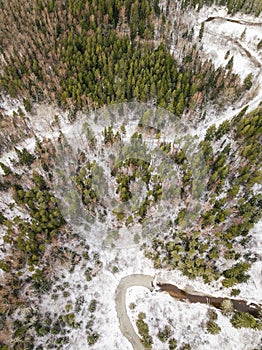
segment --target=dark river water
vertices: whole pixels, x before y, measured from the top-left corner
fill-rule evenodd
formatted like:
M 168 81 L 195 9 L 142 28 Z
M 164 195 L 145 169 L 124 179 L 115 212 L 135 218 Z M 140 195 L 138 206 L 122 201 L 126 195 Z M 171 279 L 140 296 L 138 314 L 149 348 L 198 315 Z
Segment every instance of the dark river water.
M 231 301 L 235 310 L 237 311 L 246 312 L 252 315 L 257 318 L 262 311 L 261 305 L 253 303 L 247 303 L 246 301 L 238 299 L 223 298 L 219 297 L 205 296 L 197 295 L 188 293 L 172 284 L 167 284 L 157 284 L 161 291 L 166 291 L 172 296 L 182 301 L 186 301 L 187 300 L 192 303 L 201 303 L 214 306 L 219 309 L 222 309 L 221 305 L 224 300 L 227 299 Z

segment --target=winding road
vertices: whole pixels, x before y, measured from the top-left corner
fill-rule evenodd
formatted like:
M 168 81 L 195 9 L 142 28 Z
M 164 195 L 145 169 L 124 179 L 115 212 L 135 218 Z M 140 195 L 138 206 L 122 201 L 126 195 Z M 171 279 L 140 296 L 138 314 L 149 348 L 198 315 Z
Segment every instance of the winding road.
M 153 291 L 152 282 L 154 278 L 153 276 L 138 274 L 134 274 L 125 277 L 121 279 L 119 284 L 116 290 L 115 300 L 116 304 L 116 310 L 120 325 L 120 329 L 122 333 L 129 341 L 132 345 L 134 350 L 143 350 L 145 349 L 142 344 L 140 339 L 136 333 L 130 320 L 127 313 L 126 302 L 126 293 L 128 288 L 136 286 L 141 286 L 147 288 L 151 291 Z

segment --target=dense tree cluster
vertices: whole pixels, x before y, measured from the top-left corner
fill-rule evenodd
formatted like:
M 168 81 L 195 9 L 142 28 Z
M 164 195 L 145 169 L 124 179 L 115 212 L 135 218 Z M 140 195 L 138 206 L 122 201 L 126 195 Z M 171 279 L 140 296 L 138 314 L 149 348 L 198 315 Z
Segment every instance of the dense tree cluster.
M 176 219 L 165 235 L 160 235 L 153 239 L 151 248 L 146 255 L 154 259 L 155 267 L 180 268 L 188 277 L 202 276 L 206 282 L 224 275 L 223 285 L 230 288 L 235 284 L 247 281 L 250 264 L 256 258 L 238 247 L 247 246 L 250 239 L 249 231 L 262 216 L 261 204 L 262 198 L 261 194 L 252 192 L 253 186 L 261 182 L 262 176 L 260 168 L 261 160 L 261 130 L 262 110 L 260 108 L 245 117 L 245 109 L 230 122 L 223 122 L 217 129 L 214 125 L 207 130 L 205 140 L 200 143 L 209 173 L 208 177 L 207 188 L 209 192 L 209 199 L 205 198 L 205 208 L 190 228 L 185 231 L 184 222 L 189 212 L 184 206 L 179 212 Z M 221 271 L 221 267 L 216 263 L 216 259 L 233 259 L 238 262 L 230 268 Z M 229 143 L 228 134 L 232 139 Z M 237 148 L 237 152 L 231 150 Z
M 31 221 L 27 222 L 18 218 L 14 222 L 6 220 L 2 223 L 7 227 L 7 231 L 3 238 L 5 243 L 10 243 L 20 256 L 18 265 L 16 260 L 10 261 L 11 265 L 15 264 L 17 272 L 24 269 L 25 265 L 29 266 L 29 270 L 35 273 L 31 276 L 37 280 L 43 277 L 38 265 L 45 251 L 47 245 L 57 234 L 59 228 L 65 223 L 58 208 L 56 199 L 47 187 L 45 181 L 41 175 L 35 173 L 33 178 L 34 188 L 25 190 L 19 184 L 13 184 L 14 198 L 17 204 L 21 206 L 26 206 L 29 211 L 31 217 Z
M 38 101 L 44 98 L 54 100 L 62 106 L 76 108 L 96 108 L 115 101 L 120 102 L 134 99 L 142 101 L 152 101 L 180 116 L 185 109 L 200 107 L 209 99 L 215 99 L 217 96 L 235 98 L 241 89 L 234 75 L 221 69 L 214 70 L 213 66 L 209 61 L 202 65 L 195 46 L 189 50 L 184 49 L 185 56 L 181 66 L 176 63 L 164 41 L 156 47 L 154 41 L 154 24 L 160 13 L 158 1 L 103 0 L 87 3 L 83 1 L 74 2 L 68 1 L 34 1 L 33 4 L 23 1 L 12 0 L 8 5 L 4 2 L 0 8 L 0 15 L 3 25 L 3 32 L 1 49 L 4 67 L 0 80 L 1 89 L 8 92 L 13 96 L 18 94 Z M 25 108 L 30 110 L 30 100 L 25 98 Z
M 101 263 L 99 256 L 96 252 L 89 253 L 89 246 L 77 236 L 76 241 L 76 252 L 74 248 L 74 234 L 70 236 L 71 247 L 64 246 L 62 242 L 67 235 L 65 228 L 65 222 L 61 215 L 56 198 L 49 188 L 48 181 L 35 169 L 36 164 L 41 165 L 41 157 L 45 157 L 47 149 L 53 157 L 50 147 L 46 149 L 47 143 L 37 140 L 34 163 L 29 162 L 16 164 L 19 174 L 11 172 L 10 168 L 3 163 L 0 164 L 5 173 L 3 177 L 9 182 L 7 188 L 1 190 L 4 195 L 0 200 L 8 206 L 0 213 L 0 226 L 4 243 L 0 248 L 7 253 L 0 263 L 0 268 L 4 274 L 4 282 L 0 289 L 0 320 L 1 324 L 0 335 L 0 347 L 4 349 L 12 343 L 12 349 L 20 349 L 22 343 L 25 348 L 31 349 L 42 340 L 43 349 L 49 341 L 50 346 L 67 344 L 69 339 L 65 332 L 66 328 L 78 328 L 79 324 L 76 320 L 69 304 L 58 314 L 53 315 L 49 312 L 43 314 L 38 309 L 38 296 L 46 292 L 52 293 L 52 300 L 56 300 L 59 296 L 63 298 L 68 298 L 70 294 L 66 289 L 66 281 L 62 286 L 56 281 L 56 288 L 52 289 L 51 276 L 53 269 L 52 264 L 56 265 L 60 262 L 69 266 L 71 273 L 76 266 L 83 259 L 86 270 L 85 275 L 87 281 L 91 280 L 96 274 Z M 88 344 L 94 344 L 100 335 L 95 332 L 90 324 L 87 329 Z M 28 292 L 24 288 L 32 289 L 36 303 L 28 298 Z M 21 215 L 10 217 L 5 213 L 16 209 Z M 10 196 L 15 200 L 11 203 L 5 203 L 4 197 Z M 94 313 L 96 305 L 92 302 L 89 307 L 90 313 Z M 14 312 L 19 308 L 23 316 L 17 317 Z M 76 300 L 75 311 L 81 309 L 80 305 Z M 51 169 L 47 172 L 41 170 L 42 174 L 48 175 Z M 49 335 L 50 339 L 46 343 L 45 336 Z M 8 334 L 8 337 L 3 337 L 3 334 Z M 6 342 L 1 341 L 5 338 Z
M 13 149 L 14 145 L 20 141 L 33 136 L 33 133 L 28 122 L 25 117 L 25 115 L 21 108 L 18 108 L 18 110 L 12 112 L 14 113 L 10 116 L 0 112 L 0 142 L 1 146 L 0 150 L 0 154 L 2 154 Z
M 153 345 L 153 340 L 151 336 L 149 334 L 149 328 L 147 324 L 144 320 L 146 316 L 143 312 L 139 313 L 138 318 L 136 322 L 136 326 L 137 326 L 139 334 L 141 337 L 142 338 L 141 341 L 145 349 L 151 349 L 152 343 Z

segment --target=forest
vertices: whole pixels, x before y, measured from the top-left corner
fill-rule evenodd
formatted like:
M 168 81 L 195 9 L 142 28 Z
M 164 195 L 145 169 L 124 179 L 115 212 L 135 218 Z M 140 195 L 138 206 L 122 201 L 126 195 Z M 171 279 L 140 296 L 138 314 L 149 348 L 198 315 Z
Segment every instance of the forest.
M 77 332 L 84 334 L 85 346 L 91 348 L 104 338 L 100 322 L 111 320 L 110 302 L 104 302 L 95 285 L 100 283 L 99 276 L 112 276 L 113 280 L 106 279 L 107 287 L 119 280 L 128 265 L 120 264 L 129 259 L 128 244 L 150 264 L 155 273 L 178 271 L 188 282 L 201 280 L 206 288 L 216 283 L 227 297 L 241 296 L 241 287 L 250 281 L 252 264 L 259 262 L 259 254 L 251 250 L 252 230 L 262 217 L 262 196 L 258 189 L 262 182 L 261 156 L 262 104 L 251 112 L 245 103 L 236 111 L 246 96 L 254 97 L 255 74 L 249 72 L 242 80 L 234 71 L 234 56 L 227 51 L 224 67 L 216 67 L 211 59 L 203 58 L 204 21 L 197 29 L 181 21 L 180 15 L 192 11 L 198 12 L 205 6 L 226 6 L 229 16 L 238 13 L 259 16 L 262 10 L 262 0 L 178 0 L 175 15 L 172 1 L 146 0 L 0 0 L 0 63 L 0 97 L 3 107 L 0 111 L 0 224 L 1 234 L 0 334 L 0 350 L 66 348 Z M 244 312 L 235 312 L 226 298 L 220 313 L 209 308 L 202 325 L 205 334 L 216 336 L 221 332 L 220 315 L 226 315 L 235 329 L 261 330 L 261 319 Z M 151 349 L 156 338 L 170 350 L 176 349 L 179 342 L 169 324 L 158 328 L 155 338 L 151 335 L 149 321 L 144 312 L 139 312 L 135 322 L 143 347 Z M 140 108 L 129 113 L 138 119 L 130 121 L 124 114 L 125 102 L 138 104 Z M 198 121 L 203 128 L 203 136 L 194 134 L 182 135 L 191 126 L 196 129 Z M 84 116 L 84 128 L 76 131 L 72 126 Z M 39 110 L 52 106 L 45 119 Z M 64 210 L 59 196 L 61 192 L 68 207 Z M 230 106 L 235 116 L 224 118 Z M 106 117 L 99 120 L 99 111 L 105 111 Z M 120 114 L 112 108 L 120 102 Z M 76 134 L 78 138 L 74 147 L 70 143 Z M 190 349 L 189 342 L 178 349 Z M 113 114 L 115 122 L 106 123 Z M 160 108 L 154 116 L 151 108 Z M 38 119 L 40 132 L 33 122 Z M 168 133 L 161 128 L 166 122 Z M 207 118 L 213 115 L 213 125 Z M 123 231 L 130 241 L 123 239 Z M 262 40 L 256 46 L 259 51 Z
M 115 102 L 138 100 L 143 102 L 150 101 L 180 116 L 184 110 L 191 110 L 204 107 L 207 101 L 219 98 L 223 100 L 237 98 L 245 89 L 230 69 L 215 69 L 210 61 L 201 62 L 196 47 L 184 47 L 184 59 L 179 65 L 169 52 L 167 37 L 160 39 L 156 45 L 154 38 L 156 25 L 160 26 L 160 34 L 165 26 L 169 26 L 161 12 L 157 1 L 144 0 L 140 1 L 122 1 L 104 0 L 93 2 L 80 1 L 76 2 L 66 1 L 34 1 L 33 6 L 27 2 L 13 0 L 9 3 L 3 2 L 0 8 L 0 17 L 2 22 L 1 49 L 4 68 L 1 72 L 0 81 L 1 92 L 6 91 L 13 97 L 22 95 L 33 102 L 47 99 L 73 111 L 83 108 L 90 110 Z M 190 33 L 182 34 L 190 36 Z

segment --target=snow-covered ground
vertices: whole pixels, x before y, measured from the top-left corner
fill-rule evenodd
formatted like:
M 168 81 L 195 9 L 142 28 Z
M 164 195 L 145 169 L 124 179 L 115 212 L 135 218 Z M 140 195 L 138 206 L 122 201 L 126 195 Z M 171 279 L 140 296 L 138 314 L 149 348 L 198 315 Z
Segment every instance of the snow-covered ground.
M 236 330 L 231 324 L 228 318 L 224 316 L 221 312 L 216 310 L 218 315 L 217 324 L 221 327 L 221 331 L 218 335 L 213 335 L 207 332 L 206 328 L 206 324 L 208 320 L 208 307 L 199 303 L 193 304 L 176 301 L 166 293 L 160 293 L 156 292 L 150 293 L 147 289 L 140 287 L 133 287 L 128 289 L 127 298 L 127 307 L 129 315 L 135 329 L 136 329 L 136 321 L 140 312 L 143 312 L 147 315 L 145 320 L 149 327 L 149 334 L 154 338 L 154 344 L 152 349 L 157 350 L 159 349 L 164 350 L 169 350 L 168 342 L 164 343 L 159 340 L 157 336 L 158 332 L 162 330 L 167 324 L 171 329 L 171 337 L 176 339 L 178 348 L 184 344 L 190 344 L 192 350 L 218 350 L 222 349 L 229 350 L 251 350 L 260 345 L 260 339 L 257 331 L 248 329 Z
M 198 38 L 201 23 L 205 22 L 204 35 L 201 42 L 203 51 L 211 58 L 216 67 L 225 66 L 233 54 L 234 58 L 233 72 L 237 73 L 241 77 L 242 81 L 251 72 L 255 77 L 257 73 L 261 73 L 262 55 L 261 50 L 257 50 L 257 45 L 262 38 L 262 17 L 256 18 L 243 14 L 239 14 L 232 16 L 227 15 L 225 8 L 209 7 L 204 6 L 197 14 L 192 12 L 188 20 L 191 25 L 194 25 L 196 38 Z M 250 54 L 250 58 L 244 50 L 245 48 Z M 227 59 L 225 59 L 226 54 L 229 50 L 229 54 Z M 206 22 L 207 19 L 214 17 L 214 19 Z M 239 21 L 239 23 L 233 22 L 232 21 Z
M 87 283 L 84 273 L 86 267 L 84 262 L 76 266 L 74 271 L 70 272 L 62 266 L 58 267 L 60 271 L 60 282 L 68 284 L 69 297 L 60 297 L 56 300 L 52 299 L 52 293 L 44 295 L 40 308 L 44 312 L 49 309 L 54 314 L 63 311 L 69 302 L 74 305 L 79 297 L 84 296 L 85 301 L 80 313 L 76 316 L 77 321 L 81 322 L 80 327 L 70 331 L 70 343 L 64 349 L 76 350 L 88 348 L 86 336 L 86 321 L 91 317 L 88 305 L 92 299 L 97 299 L 98 305 L 95 314 L 94 330 L 100 334 L 98 341 L 91 348 L 95 350 L 132 350 L 131 344 L 121 334 L 115 308 L 115 290 L 122 277 L 132 274 L 147 274 L 155 276 L 158 281 L 173 283 L 182 289 L 218 296 L 229 296 L 229 291 L 222 290 L 221 281 L 217 281 L 208 285 L 204 283 L 202 279 L 190 280 L 179 271 L 167 271 L 154 269 L 152 261 L 148 260 L 141 251 L 139 244 L 130 246 L 122 244 L 120 247 L 99 246 L 99 253 L 102 266 L 97 275 L 91 282 Z M 154 339 L 153 350 L 163 350 L 168 349 L 168 345 L 161 342 L 156 336 L 159 330 L 167 324 L 172 328 L 172 336 L 178 340 L 178 347 L 184 343 L 190 343 L 192 349 L 197 350 L 242 350 L 250 350 L 260 346 L 261 332 L 249 329 L 234 329 L 229 320 L 218 311 L 218 323 L 222 330 L 219 335 L 211 335 L 205 331 L 205 324 L 207 320 L 207 306 L 199 304 L 190 304 L 179 302 L 164 293 L 153 292 L 141 287 L 133 287 L 128 290 L 127 297 L 127 308 L 134 328 L 138 313 L 142 311 L 146 313 L 150 332 Z M 201 23 L 211 16 L 222 17 L 206 23 L 202 41 L 203 51 L 217 66 L 225 66 L 233 54 L 234 58 L 233 71 L 241 76 L 242 82 L 249 73 L 253 74 L 253 86 L 244 99 L 235 106 L 230 107 L 218 117 L 215 112 L 210 110 L 205 120 L 196 130 L 194 134 L 202 138 L 210 125 L 219 124 L 223 121 L 231 118 L 240 111 L 245 103 L 249 103 L 249 110 L 256 108 L 262 99 L 262 73 L 261 69 L 262 53 L 256 50 L 256 45 L 262 38 L 262 26 L 254 25 L 254 17 L 239 15 L 233 18 L 247 22 L 235 23 L 227 21 L 228 16 L 223 8 L 204 8 L 197 14 L 192 12 L 188 17 L 189 24 L 195 25 L 195 36 L 199 33 Z M 47 105 L 39 105 L 34 107 L 34 116 L 31 120 L 33 129 L 39 138 L 56 138 L 59 134 L 59 128 L 65 136 L 69 136 L 71 128 L 64 113 L 55 107 Z M 261 261 L 256 261 L 252 266 L 249 272 L 251 276 L 247 283 L 240 284 L 240 298 L 259 303 L 262 303 L 262 266 Z M 261 245 L 262 220 L 252 230 L 251 250 L 261 256 Z M 21 105 L 19 101 L 4 102 L 3 106 L 10 114 Z M 33 139 L 27 139 L 20 145 L 32 151 L 35 145 Z M 11 166 L 9 159 L 15 153 L 8 153 L 0 160 Z M 129 307 L 132 302 L 137 306 L 133 310 Z M 129 128 L 127 137 L 131 135 L 132 128 Z M 58 115 L 59 126 L 54 122 Z M 258 17 L 255 21 L 261 23 L 262 19 Z M 230 51 L 228 58 L 224 59 L 228 50 Z M 118 267 L 116 271 L 112 271 L 114 266 Z M 15 215 L 22 214 L 15 211 Z M 248 50 L 251 57 L 246 54 Z M 101 132 L 101 127 L 97 132 Z M 9 211 L 5 213 L 11 215 Z
M 206 129 L 213 124 L 218 125 L 224 121 L 229 120 L 241 111 L 244 107 L 248 105 L 247 113 L 258 107 L 262 100 L 262 50 L 257 50 L 257 45 L 262 39 L 262 16 L 255 18 L 249 15 L 239 14 L 232 16 L 228 15 L 225 7 L 215 7 L 217 6 L 208 7 L 204 6 L 199 12 L 192 11 L 186 14 L 184 21 L 188 24 L 189 28 L 194 28 L 194 38 L 201 49 L 203 59 L 211 59 L 217 69 L 220 66 L 225 67 L 233 55 L 233 65 L 232 72 L 238 74 L 243 84 L 244 79 L 251 73 L 253 77 L 251 89 L 246 91 L 243 97 L 234 105 L 230 104 L 225 110 L 219 113 L 211 108 L 207 110 L 207 114 L 204 121 L 201 121 L 192 132 L 193 135 L 197 135 L 202 140 Z M 199 42 L 199 31 L 204 21 L 204 33 L 201 42 Z M 206 22 L 207 19 L 214 17 L 213 20 Z M 234 20 L 240 23 L 232 22 Z
M 84 302 L 80 312 L 76 314 L 76 322 L 80 323 L 79 327 L 74 329 L 70 328 L 70 341 L 63 348 L 73 350 L 88 348 L 87 339 L 86 322 L 92 318 L 88 306 L 92 299 L 96 299 L 98 304 L 94 316 L 94 324 L 92 329 L 100 334 L 98 341 L 93 345 L 91 349 L 99 350 L 103 349 L 132 350 L 131 344 L 121 334 L 115 307 L 115 291 L 120 280 L 127 275 L 138 274 L 154 275 L 157 281 L 168 282 L 176 285 L 182 289 L 223 297 L 230 296 L 229 291 L 222 290 L 221 280 L 206 285 L 201 278 L 190 280 L 177 270 L 172 271 L 156 270 L 153 266 L 152 261 L 146 258 L 140 248 L 140 244 L 132 244 L 124 239 L 124 229 L 122 238 L 116 246 L 99 244 L 98 231 L 106 227 L 106 225 L 95 225 L 92 230 L 92 234 L 79 230 L 80 237 L 90 245 L 92 250 L 98 251 L 102 264 L 93 280 L 87 283 L 85 273 L 87 266 L 83 260 L 71 272 L 64 266 L 57 266 L 60 277 L 53 288 L 58 289 L 57 285 L 67 285 L 66 291 L 70 294 L 65 297 L 61 292 L 57 299 L 53 299 L 54 290 L 44 295 L 39 307 L 43 314 L 49 309 L 53 316 L 61 314 L 70 304 L 73 311 L 77 303 L 78 298 L 84 297 Z M 200 304 L 193 305 L 176 301 L 166 294 L 155 292 L 151 293 L 143 288 L 135 287 L 129 290 L 127 297 L 127 307 L 134 325 L 138 314 L 141 310 L 146 313 L 150 331 L 154 341 L 153 350 L 169 349 L 167 345 L 160 342 L 156 335 L 166 324 L 171 325 L 173 337 L 177 339 L 179 345 L 190 342 L 192 349 L 198 350 L 221 349 L 221 343 L 225 350 L 234 350 L 239 343 L 238 349 L 252 349 L 259 344 L 261 332 L 243 329 L 237 330 L 232 327 L 228 319 L 218 312 L 218 323 L 223 331 L 218 335 L 211 335 L 206 331 L 207 313 L 208 307 Z M 253 302 L 261 303 L 261 261 L 254 263 L 250 271 L 251 277 L 248 282 L 239 286 L 241 291 L 238 297 Z M 46 107 L 42 106 L 35 112 L 38 117 L 37 132 L 39 137 L 56 138 L 58 134 L 57 128 L 51 128 L 50 124 L 54 110 L 50 109 L 46 115 L 46 125 L 41 116 Z M 59 117 L 61 130 L 66 138 L 77 141 L 77 146 L 81 145 L 72 132 L 74 129 L 66 122 L 66 118 L 61 111 Z M 261 227 L 262 221 L 252 231 L 254 251 L 259 247 Z M 132 301 L 137 305 L 134 310 L 130 310 L 129 306 Z M 33 143 L 28 141 L 29 148 L 32 152 Z M 128 137 L 134 131 L 131 127 L 128 131 Z M 95 131 L 101 135 L 101 128 Z
M 221 287 L 218 281 L 210 285 L 205 284 L 201 279 L 191 280 L 186 277 L 179 271 L 163 271 L 154 269 L 151 261 L 145 258 L 138 245 L 128 249 L 103 248 L 99 252 L 103 266 L 93 280 L 87 284 L 84 273 L 86 268 L 84 263 L 77 265 L 72 273 L 62 267 L 60 271 L 60 284 L 67 283 L 70 296 L 66 298 L 60 296 L 56 301 L 52 300 L 52 293 L 45 294 L 41 307 L 42 312 L 49 310 L 58 314 L 65 309 L 68 303 L 72 304 L 72 311 L 78 297 L 84 296 L 85 300 L 81 312 L 76 315 L 76 321 L 83 321 L 78 329 L 70 329 L 70 343 L 64 349 L 76 350 L 87 348 L 86 331 L 85 326 L 90 317 L 88 306 L 92 299 L 96 299 L 98 303 L 93 330 L 97 331 L 101 335 L 91 349 L 99 350 L 104 349 L 131 350 L 132 346 L 123 336 L 119 329 L 119 323 L 115 308 L 115 291 L 120 280 L 127 275 L 142 274 L 155 275 L 157 280 L 169 282 L 189 291 L 196 291 L 215 296 L 229 296 Z M 237 329 L 233 328 L 228 318 L 224 316 L 218 311 L 218 323 L 221 328 L 221 333 L 217 335 L 211 335 L 206 331 L 206 327 L 208 307 L 201 304 L 190 304 L 177 301 L 165 293 L 152 292 L 142 287 L 133 287 L 128 289 L 126 305 L 131 320 L 136 330 L 135 322 L 139 312 L 144 312 L 147 316 L 146 321 L 154 341 L 153 350 L 163 350 L 168 349 L 167 344 L 162 344 L 156 336 L 159 330 L 163 329 L 165 325 L 171 325 L 172 335 L 178 341 L 178 345 L 185 343 L 190 343 L 193 350 L 207 350 L 211 349 L 218 350 L 222 348 L 226 350 L 251 350 L 260 345 L 261 332 L 249 329 Z M 242 298 L 250 301 L 261 302 L 261 262 L 254 264 L 250 271 L 251 277 L 247 283 L 239 285 L 241 292 L 237 298 Z M 113 266 L 117 266 L 119 272 L 112 272 Z M 129 309 L 131 302 L 137 306 L 133 309 Z M 258 236 L 260 231 L 259 224 L 255 231 Z
M 200 304 L 192 304 L 181 302 L 175 300 L 167 294 L 154 292 L 153 294 L 144 288 L 138 287 L 133 287 L 128 290 L 127 301 L 128 312 L 131 320 L 136 329 L 135 323 L 138 318 L 139 312 L 143 312 L 147 315 L 145 320 L 149 327 L 149 334 L 153 336 L 154 342 L 152 349 L 160 349 L 162 350 L 169 349 L 167 342 L 163 343 L 158 339 L 157 335 L 160 330 L 163 330 L 166 325 L 170 326 L 172 335 L 177 341 L 178 348 L 187 343 L 191 344 L 191 349 L 202 350 L 208 350 L 212 349 L 217 350 L 223 349 L 230 350 L 250 350 L 260 345 L 260 339 L 257 331 L 245 329 L 237 330 L 232 326 L 228 318 L 223 315 L 220 311 L 217 311 L 218 317 L 217 322 L 221 329 L 221 333 L 214 335 L 209 334 L 206 329 L 206 324 L 208 320 L 208 307 Z M 135 308 L 130 307 L 131 303 L 135 304 Z

